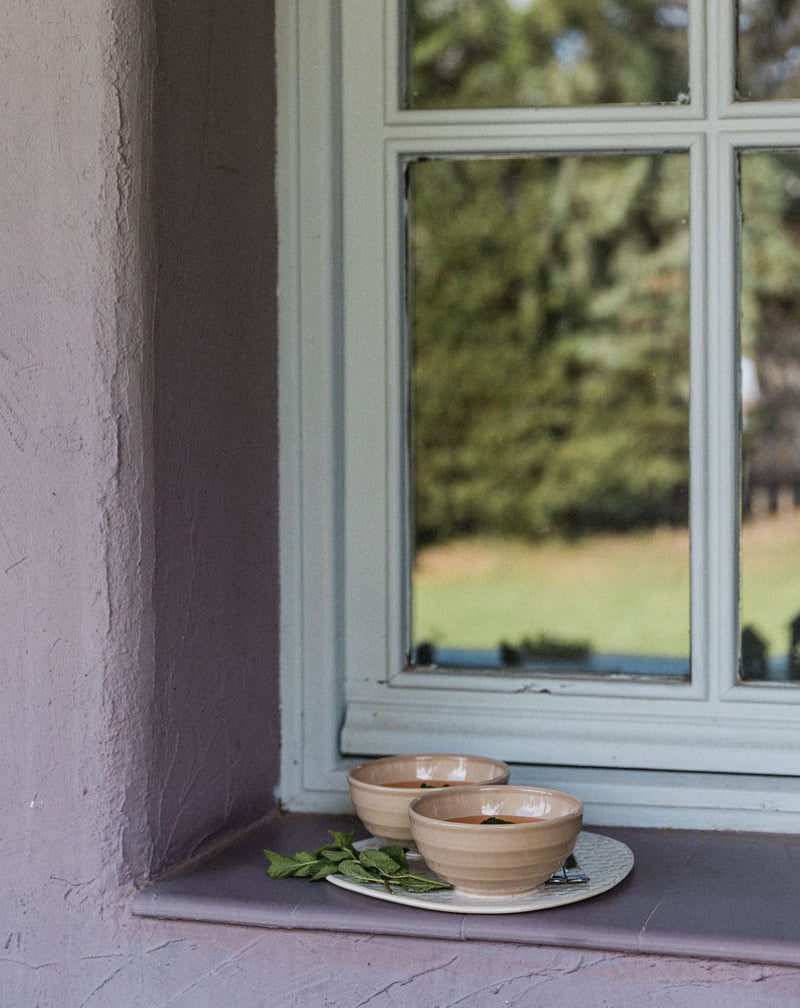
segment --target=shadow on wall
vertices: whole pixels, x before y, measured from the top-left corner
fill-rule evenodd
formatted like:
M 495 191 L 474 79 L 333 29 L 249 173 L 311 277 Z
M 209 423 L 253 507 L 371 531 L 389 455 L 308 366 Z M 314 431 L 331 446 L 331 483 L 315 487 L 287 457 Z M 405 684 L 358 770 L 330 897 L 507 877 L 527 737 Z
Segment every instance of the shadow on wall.
M 201 839 L 252 821 L 272 809 L 279 765 L 278 642 L 276 230 L 274 195 L 274 76 L 272 3 L 239 2 L 223 5 L 182 0 L 157 4 L 153 155 L 154 233 L 158 265 L 154 335 L 154 395 L 156 682 L 152 744 L 153 775 L 159 786 L 152 799 L 153 870 L 190 854 Z

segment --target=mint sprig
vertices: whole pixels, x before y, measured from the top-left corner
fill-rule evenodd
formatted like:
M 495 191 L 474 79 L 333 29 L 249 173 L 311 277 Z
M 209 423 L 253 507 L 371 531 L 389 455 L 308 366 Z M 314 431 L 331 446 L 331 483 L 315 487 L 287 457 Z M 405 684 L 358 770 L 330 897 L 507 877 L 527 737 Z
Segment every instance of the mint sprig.
M 271 878 L 280 879 L 299 877 L 317 881 L 334 874 L 341 874 L 357 882 L 382 885 L 390 893 L 394 893 L 393 886 L 415 894 L 452 888 L 451 884 L 414 875 L 410 872 L 404 848 L 396 845 L 386 845 L 379 848 L 357 851 L 353 845 L 354 833 L 344 833 L 329 831 L 334 840 L 312 851 L 301 851 L 289 856 L 265 849 L 264 854 L 269 861 L 268 874 Z

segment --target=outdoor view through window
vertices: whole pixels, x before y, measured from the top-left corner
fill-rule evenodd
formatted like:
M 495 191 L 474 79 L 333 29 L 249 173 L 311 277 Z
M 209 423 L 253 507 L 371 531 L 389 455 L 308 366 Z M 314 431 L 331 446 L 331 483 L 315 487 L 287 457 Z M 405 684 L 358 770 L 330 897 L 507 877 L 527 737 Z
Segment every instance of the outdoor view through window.
M 800 149 L 744 151 L 740 154 L 741 245 L 740 316 L 742 371 L 742 435 L 741 442 L 742 518 L 740 538 L 742 676 L 745 680 L 800 681 L 800 364 Z M 737 97 L 740 102 L 800 100 L 800 4 L 795 0 L 741 0 L 738 21 Z
M 688 100 L 688 0 L 448 0 L 407 0 L 406 106 L 421 109 L 504 107 L 571 106 L 607 103 L 682 103 Z
M 742 514 L 740 551 L 741 581 L 742 676 L 750 680 L 800 681 L 800 150 L 746 151 L 739 156 L 742 215 L 741 337 L 742 353 Z
M 543 153 L 409 157 L 405 164 L 409 394 L 410 518 L 412 551 L 410 656 L 413 665 L 689 678 L 690 612 L 690 153 L 659 148 L 656 134 L 651 149 L 584 153 L 577 149 Z M 740 154 L 742 501 L 740 565 L 743 679 L 800 679 L 800 582 L 800 151 L 744 151 Z M 690 101 L 687 0 L 407 0 L 404 107 L 423 110 L 686 104 Z M 774 39 L 775 3 L 750 0 L 739 10 L 739 100 L 798 98 L 800 4 L 782 3 L 784 49 Z

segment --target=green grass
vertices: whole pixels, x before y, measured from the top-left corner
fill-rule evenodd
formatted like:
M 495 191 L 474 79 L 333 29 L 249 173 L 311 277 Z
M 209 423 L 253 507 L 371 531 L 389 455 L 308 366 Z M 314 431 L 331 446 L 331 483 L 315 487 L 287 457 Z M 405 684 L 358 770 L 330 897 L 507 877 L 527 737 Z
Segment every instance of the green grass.
M 415 573 L 414 639 L 449 647 L 494 648 L 502 641 L 513 643 L 544 637 L 573 642 L 586 641 L 596 652 L 683 656 L 689 652 L 689 541 L 685 531 L 661 529 L 627 536 L 601 536 L 537 545 L 514 541 L 460 541 L 421 552 Z M 788 621 L 800 611 L 800 512 L 752 522 L 744 529 L 742 555 L 742 620 L 768 639 L 772 655 L 787 652 Z
M 741 618 L 742 626 L 751 625 L 769 642 L 770 655 L 785 655 L 789 646 L 789 622 L 800 613 L 800 511 L 782 513 L 770 519 L 761 519 L 745 525 L 741 553 L 742 576 Z

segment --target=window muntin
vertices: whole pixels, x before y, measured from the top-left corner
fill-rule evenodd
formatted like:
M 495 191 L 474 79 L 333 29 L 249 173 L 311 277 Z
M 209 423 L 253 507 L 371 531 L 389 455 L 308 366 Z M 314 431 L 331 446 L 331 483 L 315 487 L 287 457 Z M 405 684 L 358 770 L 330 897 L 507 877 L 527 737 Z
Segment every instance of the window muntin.
M 418 159 L 407 164 L 412 465 L 414 568 L 412 580 L 412 665 L 534 667 L 542 671 L 687 676 L 689 661 L 689 159 L 685 153 Z

